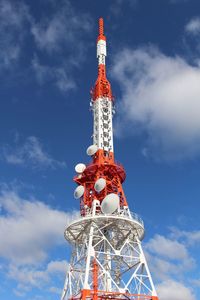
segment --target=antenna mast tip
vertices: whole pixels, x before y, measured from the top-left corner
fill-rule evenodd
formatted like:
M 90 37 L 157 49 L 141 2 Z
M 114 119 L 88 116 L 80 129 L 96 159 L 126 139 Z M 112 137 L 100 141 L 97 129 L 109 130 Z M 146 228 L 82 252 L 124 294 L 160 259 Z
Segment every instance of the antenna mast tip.
M 104 35 L 104 21 L 102 17 L 100 18 L 99 19 L 99 35 Z

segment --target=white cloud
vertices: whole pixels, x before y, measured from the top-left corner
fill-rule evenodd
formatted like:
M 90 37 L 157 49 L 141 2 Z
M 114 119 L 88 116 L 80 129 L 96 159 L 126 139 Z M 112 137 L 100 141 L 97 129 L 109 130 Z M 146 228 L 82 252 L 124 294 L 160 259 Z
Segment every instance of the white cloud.
M 188 256 L 187 250 L 185 246 L 177 241 L 176 240 L 172 240 L 160 235 L 156 235 L 154 238 L 150 239 L 147 245 L 147 249 L 150 251 L 160 255 L 167 258 L 175 260 L 183 260 L 187 258 Z
M 33 25 L 31 30 L 37 44 L 39 48 L 44 49 L 49 52 L 51 52 L 54 50 L 58 50 L 60 47 L 60 42 L 64 37 L 64 31 L 63 20 L 56 16 L 54 16 L 54 18 L 49 20 L 45 22 L 47 24 L 35 24 Z
M 39 84 L 42 85 L 46 82 L 51 82 L 55 84 L 59 89 L 59 90 L 63 92 L 67 92 L 67 91 L 75 88 L 76 86 L 75 82 L 70 75 L 67 74 L 67 70 L 64 69 L 66 68 L 58 67 L 53 67 L 45 65 L 42 65 L 39 61 L 38 57 L 34 56 L 36 57 L 32 60 L 32 66 Z
M 14 265 L 9 266 L 7 277 L 8 275 L 8 278 L 13 279 L 18 283 L 17 286 L 17 292 L 25 292 L 35 287 L 38 288 L 43 288 L 43 287 L 51 284 L 52 279 L 54 279 L 58 276 L 62 278 L 64 280 L 67 271 L 68 265 L 66 261 L 51 261 L 47 264 L 46 268 L 41 268 L 41 269 L 30 266 L 21 267 Z
M 37 22 L 32 22 L 31 31 L 34 38 L 37 49 L 38 55 L 32 60 L 32 64 L 36 77 L 40 84 L 47 82 L 54 82 L 58 89 L 63 92 L 73 89 L 76 85 L 76 81 L 72 73 L 75 69 L 80 67 L 85 58 L 85 55 L 88 48 L 84 46 L 88 40 L 88 36 L 91 30 L 91 19 L 89 15 L 75 11 L 69 1 L 61 1 L 60 5 L 56 7 L 52 14 L 47 15 Z M 40 53 L 43 53 L 46 52 L 50 59 L 54 58 L 52 64 L 45 64 L 41 62 Z
M 12 283 L 13 293 L 18 296 L 27 296 L 34 291 L 36 294 L 38 290 L 45 290 L 54 293 L 58 293 L 64 282 L 65 276 L 68 269 L 68 262 L 65 260 L 53 260 L 51 254 L 56 247 L 63 245 L 67 246 L 64 236 L 64 230 L 70 222 L 79 216 L 79 213 L 74 211 L 68 213 L 52 208 L 46 204 L 32 197 L 26 199 L 22 197 L 15 191 L 6 190 L 4 185 L 0 194 L 0 258 L 2 269 L 2 275 L 8 284 Z
M 47 266 L 47 270 L 46 271 L 51 274 L 59 273 L 63 275 L 64 274 L 66 274 L 68 266 L 66 262 L 67 261 L 52 261 L 50 262 L 49 262 Z
M 186 25 L 185 28 L 186 32 L 196 35 L 199 35 L 200 33 L 200 17 L 194 17 L 196 18 L 192 18 Z
M 122 98 L 118 109 L 119 117 L 117 126 L 118 133 L 121 129 L 122 133 L 128 132 L 128 134 L 137 134 L 142 131 L 147 135 L 147 140 L 144 146 L 146 156 L 152 156 L 156 159 L 173 160 L 192 158 L 199 155 L 200 151 L 200 103 L 199 99 L 200 91 L 200 70 L 199 66 L 190 65 L 183 59 L 179 57 L 170 57 L 163 54 L 157 49 L 151 47 L 149 48 L 141 48 L 134 50 L 126 49 L 116 55 L 112 75 L 119 83 L 122 93 Z
M 158 295 L 161 300 L 169 300 L 167 299 L 174 300 L 196 300 L 196 298 L 190 288 L 185 286 L 184 284 L 173 280 L 167 280 L 161 283 L 162 284 L 157 285 L 157 289 Z
M 200 288 L 200 277 L 196 278 L 198 279 L 193 279 L 191 280 L 192 286 Z
M 192 246 L 200 246 L 200 232 L 199 230 L 193 231 L 189 231 L 181 230 L 177 229 L 179 228 L 173 227 L 171 229 L 171 237 L 176 239 L 180 239 L 184 240 L 187 244 L 187 245 Z
M 30 17 L 28 7 L 22 2 L 18 2 L 6 0 L 2 0 L 0 3 L 0 41 L 1 39 L 0 48 L 0 69 L 11 68 L 15 62 L 19 59 L 21 52 L 24 36 L 26 32 L 26 25 L 28 21 L 29 23 Z
M 8 274 L 7 273 L 8 278 L 13 279 L 18 283 L 17 290 L 20 291 L 30 290 L 31 287 L 35 287 L 39 288 L 47 284 L 48 280 L 49 280 L 47 272 L 38 270 L 36 269 L 26 267 L 20 268 L 14 265 L 12 266 L 10 266 Z
M 177 238 L 178 237 L 170 233 L 170 238 L 163 236 L 159 235 L 155 235 L 152 239 L 149 240 L 145 246 L 145 250 L 150 269 L 152 273 L 153 277 L 157 279 L 156 289 L 158 294 L 159 299 L 166 300 L 170 299 L 175 300 L 197 300 L 194 293 L 193 288 L 198 281 L 198 278 L 194 283 L 193 276 L 190 272 L 191 270 L 195 270 L 196 266 L 195 258 L 191 255 L 189 245 L 184 243 L 184 241 L 180 242 Z
M 189 251 L 190 249 L 188 244 L 183 241 L 178 241 L 176 236 L 175 236 L 170 233 L 170 238 L 160 235 L 156 235 L 145 244 L 145 249 L 148 262 L 149 260 L 150 269 L 155 278 L 157 278 L 158 282 L 163 281 L 174 279 L 179 280 L 188 272 L 196 268 L 196 261 Z
M 149 254 L 147 251 L 146 255 L 147 259 L 149 262 L 150 270 L 152 274 L 154 279 L 155 279 L 159 282 L 166 280 L 170 278 L 179 274 L 180 272 L 180 267 L 182 271 L 183 269 L 180 264 L 174 263 L 169 260 L 161 258 L 157 255 Z
M 64 241 L 63 232 L 67 224 L 77 216 L 77 213 L 66 213 L 52 208 L 38 200 L 34 199 L 23 199 L 15 191 L 2 191 L 0 198 L 1 215 L 0 218 L 0 238 L 1 242 L 0 247 L 0 256 L 12 262 L 12 264 L 25 265 L 29 264 L 36 265 L 47 257 L 47 250 L 58 245 L 61 245 Z M 48 270 L 49 272 L 61 268 L 60 265 L 50 264 Z
M 39 140 L 34 136 L 29 136 L 25 141 L 23 144 L 19 145 L 19 142 L 17 141 L 15 146 L 13 147 L 7 145 L 7 146 L 2 147 L 2 159 L 4 159 L 7 163 L 16 165 L 20 165 L 31 166 L 34 168 L 46 168 L 50 167 L 50 168 L 54 169 L 58 167 L 66 167 L 65 163 L 54 159 L 43 149 L 43 146 Z
M 7 69 L 13 74 L 32 72 L 34 73 L 39 84 L 50 83 L 54 84 L 61 92 L 66 92 L 76 87 L 76 75 L 73 73 L 79 68 L 86 57 L 86 53 L 89 48 L 84 46 L 88 41 L 92 26 L 92 21 L 90 15 L 76 11 L 68 0 L 61 0 L 58 6 L 54 1 L 49 1 L 47 5 L 48 9 L 44 9 L 41 17 L 36 17 L 27 4 L 22 1 L 1 0 L 0 5 L 0 71 Z M 25 57 L 28 67 L 23 62 L 19 64 L 21 57 Z M 27 43 L 31 48 L 33 52 L 27 51 Z M 18 66 L 17 73 L 15 67 Z M 32 68 L 28 69 L 30 65 Z
M 49 291 L 53 293 L 55 293 L 59 295 L 61 295 L 62 291 L 63 290 L 59 288 L 52 286 L 54 287 L 50 287 Z
M 53 15 L 49 15 L 43 18 L 40 22 L 34 23 L 32 25 L 31 31 L 34 37 L 36 43 L 39 48 L 43 49 L 49 53 L 63 51 L 63 46 L 66 46 L 70 48 L 79 48 L 80 44 L 80 38 L 83 34 L 87 34 L 91 29 L 91 20 L 89 15 L 77 12 L 73 8 L 69 1 L 61 1 L 60 5 L 55 8 Z

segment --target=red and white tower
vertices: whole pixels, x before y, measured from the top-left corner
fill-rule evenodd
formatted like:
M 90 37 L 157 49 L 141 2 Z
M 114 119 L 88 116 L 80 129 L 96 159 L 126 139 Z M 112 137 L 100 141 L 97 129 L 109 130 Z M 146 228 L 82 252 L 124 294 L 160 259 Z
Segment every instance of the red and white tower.
M 65 230 L 65 238 L 72 246 L 73 250 L 68 273 L 66 279 L 61 300 L 93 299 L 95 300 L 104 299 L 158 300 L 156 292 L 141 244 L 144 234 L 144 225 L 142 219 L 138 217 L 135 213 L 130 212 L 128 205 L 122 186 L 126 176 L 124 168 L 120 164 L 116 163 L 114 158 L 113 139 L 112 117 L 114 113 L 114 106 L 111 86 L 106 76 L 106 66 L 105 61 L 107 53 L 106 46 L 106 39 L 104 32 L 103 19 L 99 18 L 99 34 L 97 40 L 98 75 L 94 88 L 91 93 L 92 97 L 90 104 L 93 112 L 94 121 L 93 134 L 93 144 L 87 149 L 87 153 L 92 159 L 88 165 L 80 164 L 76 165 L 75 169 L 77 174 L 73 179 L 78 185 L 74 193 L 74 197 L 80 200 L 80 217 L 72 222 Z

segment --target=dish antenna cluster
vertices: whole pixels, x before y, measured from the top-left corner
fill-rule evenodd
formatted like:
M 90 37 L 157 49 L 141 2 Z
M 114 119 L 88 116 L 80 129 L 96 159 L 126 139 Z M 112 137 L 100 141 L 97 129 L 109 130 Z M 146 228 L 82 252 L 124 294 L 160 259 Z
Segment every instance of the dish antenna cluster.
M 104 214 L 113 214 L 119 207 L 119 197 L 118 195 L 114 193 L 110 193 L 103 198 L 101 205 L 101 212 Z M 98 193 L 102 192 L 106 187 L 106 181 L 104 178 L 100 178 L 98 179 L 97 179 L 94 185 L 94 190 Z M 74 198 L 76 199 L 80 199 L 84 194 L 85 189 L 83 185 L 80 185 L 75 189 L 74 194 Z M 75 169 L 78 174 L 79 174 L 83 173 L 86 168 L 86 167 L 84 164 L 80 163 L 76 165 Z M 96 152 L 97 151 L 95 145 L 91 145 L 87 150 L 87 153 L 91 153 L 88 155 L 94 155 Z M 88 150 L 89 148 L 89 152 Z
M 115 161 L 114 157 L 112 120 L 114 111 L 114 100 L 112 94 L 111 84 L 106 76 L 106 58 L 107 54 L 106 39 L 104 33 L 103 18 L 99 19 L 99 33 L 97 42 L 98 76 L 91 93 L 92 97 L 90 105 L 92 109 L 94 121 L 93 132 L 93 144 L 87 148 L 86 152 L 91 161 L 86 165 L 82 163 L 77 164 L 75 168 L 76 173 L 74 180 L 77 186 L 74 192 L 74 197 L 80 201 L 80 216 L 69 224 L 65 231 L 65 238 L 72 245 L 73 251 L 61 299 L 64 300 L 103 300 L 107 299 L 114 300 L 158 300 L 156 292 L 150 272 L 146 261 L 141 242 L 144 236 L 144 225 L 142 220 L 137 215 L 130 212 L 122 185 L 126 176 L 124 168 Z

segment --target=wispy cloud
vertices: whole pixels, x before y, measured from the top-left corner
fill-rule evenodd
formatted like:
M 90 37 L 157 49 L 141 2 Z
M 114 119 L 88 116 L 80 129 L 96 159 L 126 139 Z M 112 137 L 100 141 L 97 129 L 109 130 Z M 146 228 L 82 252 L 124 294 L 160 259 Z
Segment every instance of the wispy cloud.
M 113 76 L 118 82 L 121 88 L 122 94 L 122 98 L 119 108 L 118 131 L 127 132 L 134 135 L 140 132 L 145 132 L 147 136 L 146 144 L 144 144 L 144 152 L 145 156 L 152 156 L 157 160 L 164 160 L 169 161 L 187 159 L 199 156 L 200 150 L 200 103 L 199 99 L 200 89 L 200 67 L 192 65 L 182 58 L 177 56 L 173 57 L 167 56 L 158 50 L 152 47 L 135 49 L 126 49 L 117 54 L 118 59 L 114 59 Z
M 117 17 L 118 16 L 120 15 L 123 8 L 123 6 L 129 6 L 131 8 L 135 8 L 139 1 L 137 0 L 113 0 L 115 1 L 111 1 L 109 9 L 110 9 L 111 14 L 112 14 Z
M 41 17 L 36 19 L 35 16 L 26 2 L 20 1 L 2 0 L 0 3 L 0 72 L 6 69 L 14 73 L 15 67 L 18 67 L 21 72 L 32 72 L 40 85 L 50 82 L 62 92 L 66 92 L 76 87 L 76 77 L 74 73 L 79 68 L 86 57 L 87 48 L 85 44 L 89 39 L 92 26 L 92 20 L 89 14 L 82 13 L 74 9 L 70 1 L 60 1 L 59 5 L 55 5 L 54 1 L 49 1 L 48 10 L 45 10 Z M 27 39 L 31 49 L 27 50 Z
M 49 81 L 54 82 L 58 89 L 64 92 L 68 91 L 76 86 L 76 81 L 72 73 L 72 71 L 80 67 L 85 58 L 86 50 L 85 44 L 88 39 L 87 36 L 90 34 L 92 21 L 89 15 L 75 11 L 69 1 L 61 1 L 60 5 L 56 7 L 52 14 L 49 14 L 37 22 L 36 21 L 32 22 L 31 28 L 31 32 L 33 36 L 38 53 L 32 61 L 33 69 L 40 84 L 42 84 Z M 45 52 L 51 60 L 54 57 L 52 64 L 45 64 L 41 62 L 40 54 Z M 85 40 L 83 42 L 83 35 Z
M 88 14 L 81 14 L 73 9 L 73 8 L 69 1 L 61 1 L 59 6 L 56 6 L 56 10 L 53 11 L 53 14 L 49 14 L 38 22 L 34 22 L 32 25 L 31 31 L 34 37 L 36 43 L 39 48 L 46 51 L 47 53 L 58 52 L 62 52 L 66 46 L 72 49 L 76 44 L 76 48 L 80 48 L 80 39 L 83 34 L 87 34 L 91 29 L 91 20 Z
M 76 83 L 75 82 L 69 74 L 67 74 L 67 70 L 64 68 L 57 66 L 59 67 L 53 67 L 46 65 L 42 65 L 39 61 L 38 57 L 36 55 L 35 57 L 32 61 L 32 66 L 39 84 L 42 85 L 49 82 L 53 84 L 58 87 L 60 91 L 66 92 L 67 91 L 75 88 L 76 87 Z
M 185 28 L 186 32 L 194 35 L 199 35 L 200 33 L 200 17 L 196 17 L 192 18 L 186 25 Z
M 13 67 L 13 65 L 19 58 L 21 54 L 21 50 L 25 34 L 27 33 L 26 26 L 30 19 L 28 8 L 23 2 L 14 2 L 2 0 L 0 3 L 0 41 L 1 39 L 0 48 L 0 70 Z
M 171 234 L 172 238 L 180 239 L 185 241 L 189 246 L 193 246 L 197 247 L 198 245 L 200 248 L 200 230 L 193 231 L 179 230 L 178 228 L 174 227 L 172 227 L 171 230 Z
M 54 169 L 60 167 L 64 167 L 66 166 L 65 162 L 59 161 L 53 158 L 45 151 L 43 146 L 42 144 L 37 137 L 33 136 L 28 136 L 25 141 L 21 144 L 18 142 L 15 143 L 14 146 L 6 145 L 2 147 L 1 151 L 2 155 L 1 155 L 3 160 L 10 164 L 17 165 L 26 166 L 30 166 L 33 168 L 38 168 L 36 169 L 45 168 L 50 168 Z

